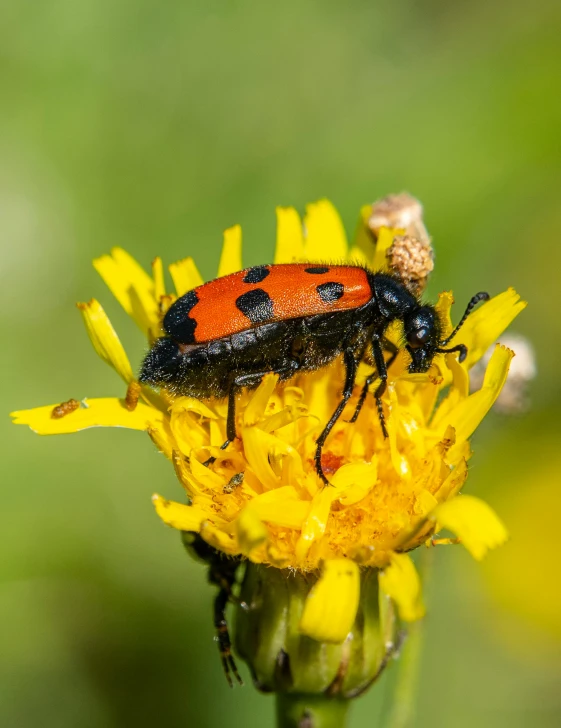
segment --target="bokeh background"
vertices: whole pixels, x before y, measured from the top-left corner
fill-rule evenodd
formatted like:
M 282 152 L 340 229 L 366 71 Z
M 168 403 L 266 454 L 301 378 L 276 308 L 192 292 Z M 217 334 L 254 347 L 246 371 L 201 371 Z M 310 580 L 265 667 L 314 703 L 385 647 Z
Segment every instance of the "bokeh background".
M 352 234 L 360 206 L 390 192 L 408 190 L 423 200 L 438 256 L 430 294 L 453 287 L 459 303 L 481 288 L 497 292 L 512 284 L 531 302 L 514 327 L 534 341 L 540 373 L 532 389 L 533 408 L 525 418 L 491 417 L 477 435 L 468 490 L 489 500 L 510 527 L 512 541 L 480 567 L 459 547 L 436 551 L 414 726 L 437 728 L 553 727 L 561 724 L 560 377 L 561 5 L 553 0 L 476 0 L 452 3 L 435 0 L 237 2 L 124 0 L 6 0 L 0 7 L 0 255 L 2 502 L 0 520 L 0 723 L 7 728 L 115 728 L 125 726 L 259 727 L 272 724 L 272 700 L 247 689 L 227 690 L 216 654 L 204 568 L 186 559 L 177 536 L 155 517 L 149 497 L 154 490 L 175 498 L 179 487 L 167 463 L 140 432 L 95 430 L 58 438 L 41 438 L 9 424 L 6 412 L 74 397 L 122 395 L 121 381 L 94 355 L 73 303 L 96 296 L 104 303 L 134 362 L 142 358 L 144 343 L 91 268 L 90 260 L 118 243 L 147 265 L 156 254 L 168 262 L 193 254 L 208 278 L 216 270 L 223 228 L 237 222 L 243 224 L 247 265 L 270 260 L 274 237 L 274 207 L 331 198 Z M 355 705 L 353 725 L 378 725 L 390 678 Z

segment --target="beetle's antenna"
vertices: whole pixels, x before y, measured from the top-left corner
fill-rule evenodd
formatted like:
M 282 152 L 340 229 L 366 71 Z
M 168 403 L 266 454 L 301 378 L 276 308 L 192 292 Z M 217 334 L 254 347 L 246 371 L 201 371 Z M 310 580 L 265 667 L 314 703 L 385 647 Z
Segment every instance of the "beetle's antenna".
M 466 359 L 467 353 L 467 348 L 463 343 L 448 349 L 437 348 L 436 351 L 438 353 L 450 353 L 459 352 L 458 362 L 462 363 Z
M 480 292 L 473 296 L 467 306 L 464 314 L 459 323 L 448 337 L 439 344 L 440 347 L 445 346 L 453 339 L 463 325 L 475 306 L 482 300 L 486 301 L 489 300 L 490 296 L 487 292 Z M 453 350 L 459 350 L 456 346 Z M 462 361 L 461 357 L 459 361 Z

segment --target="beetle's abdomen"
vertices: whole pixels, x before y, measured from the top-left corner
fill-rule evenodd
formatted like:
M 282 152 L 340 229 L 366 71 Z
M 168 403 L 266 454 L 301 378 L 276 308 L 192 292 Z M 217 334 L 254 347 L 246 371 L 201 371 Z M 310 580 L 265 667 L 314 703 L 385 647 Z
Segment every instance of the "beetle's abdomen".
M 180 344 L 167 337 L 159 338 L 145 358 L 139 378 L 142 382 L 162 387 L 176 395 L 184 395 L 203 399 L 226 396 L 233 376 L 258 372 L 283 370 L 297 357 L 300 371 L 316 370 L 327 364 L 340 354 L 344 343 L 355 322 L 355 310 L 337 313 L 269 323 L 208 342 L 196 344 Z M 358 337 L 367 333 L 365 328 Z

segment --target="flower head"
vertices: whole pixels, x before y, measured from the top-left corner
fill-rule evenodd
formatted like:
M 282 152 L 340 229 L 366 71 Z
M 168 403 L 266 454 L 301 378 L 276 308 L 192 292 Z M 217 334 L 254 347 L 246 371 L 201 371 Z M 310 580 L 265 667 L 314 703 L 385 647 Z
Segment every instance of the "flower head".
M 94 300 L 78 305 L 94 348 L 128 385 L 128 398 L 88 399 L 56 416 L 55 405 L 13 413 L 16 423 L 27 424 L 39 434 L 64 434 L 95 426 L 119 426 L 145 431 L 173 465 L 188 503 L 153 496 L 156 511 L 166 524 L 182 531 L 198 532 L 208 544 L 229 555 L 244 557 L 255 563 L 306 573 L 321 570 L 322 575 L 307 598 L 299 623 L 300 632 L 318 640 L 341 644 L 349 632 L 358 610 L 361 566 L 380 568 L 380 587 L 396 602 L 402 619 L 415 620 L 424 614 L 418 574 L 407 552 L 424 543 L 438 543 L 432 536 L 442 528 L 452 531 L 476 559 L 506 539 L 506 530 L 489 506 L 475 497 L 459 495 L 468 473 L 471 436 L 493 404 L 505 382 L 513 353 L 498 344 L 488 363 L 480 390 L 469 394 L 469 372 L 525 305 L 511 289 L 491 299 L 467 319 L 460 336 L 469 353 L 462 364 L 451 354 L 437 356 L 427 374 L 408 374 L 408 354 L 402 349 L 391 367 L 384 400 L 388 437 L 383 436 L 373 397 L 368 398 L 356 423 L 349 424 L 363 383 L 374 369 L 367 361 L 360 365 L 355 395 L 329 436 L 321 463 L 333 486 L 324 488 L 314 469 L 315 441 L 340 399 L 344 371 L 340 361 L 316 372 L 299 375 L 281 385 L 274 374 L 266 375 L 257 390 L 242 392 L 237 405 L 237 438 L 225 451 L 227 404 L 223 401 L 202 401 L 140 386 L 118 337 L 100 304 Z M 364 208 L 355 243 L 349 248 L 340 219 L 330 203 L 325 200 L 309 206 L 303 224 L 294 209 L 277 209 L 277 242 L 274 262 L 356 261 L 375 270 L 388 270 L 387 252 L 400 229 L 377 229 L 376 245 L 367 224 L 371 209 Z M 161 333 L 162 316 L 176 298 L 203 282 L 191 257 L 169 266 L 174 291 L 167 291 L 161 258 L 155 258 L 150 275 L 121 248 L 95 261 L 94 266 L 151 344 Z M 226 231 L 218 276 L 241 270 L 241 229 L 237 226 Z M 451 332 L 452 294 L 442 293 L 437 305 L 444 336 Z M 394 325 L 388 336 L 399 346 L 401 331 Z

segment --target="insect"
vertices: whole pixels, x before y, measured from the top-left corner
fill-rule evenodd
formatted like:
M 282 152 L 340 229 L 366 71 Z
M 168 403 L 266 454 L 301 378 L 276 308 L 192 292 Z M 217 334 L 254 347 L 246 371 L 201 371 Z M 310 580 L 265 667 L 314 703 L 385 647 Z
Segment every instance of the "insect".
M 51 413 L 51 419 L 60 419 L 77 410 L 80 406 L 80 402 L 74 399 L 70 399 L 54 407 Z
M 353 392 L 359 363 L 369 355 L 377 371 L 368 377 L 363 387 L 351 422 L 356 421 L 373 382 L 380 380 L 374 392 L 382 433 L 388 435 L 381 398 L 386 388 L 388 370 L 400 350 L 384 338 L 388 327 L 395 319 L 403 322 L 404 344 L 411 358 L 408 371 L 412 373 L 427 372 L 436 353 L 458 352 L 460 361 L 465 359 L 468 350 L 463 343 L 447 348 L 476 304 L 489 298 L 488 293 L 478 293 L 471 299 L 462 318 L 449 337 L 442 339 L 442 326 L 435 307 L 421 302 L 397 276 L 373 271 L 358 265 L 325 265 L 316 263 L 266 265 L 249 268 L 206 283 L 188 292 L 173 303 L 163 318 L 164 336 L 157 340 L 143 362 L 139 381 L 162 387 L 173 393 L 201 399 L 228 398 L 227 437 L 223 449 L 236 437 L 236 396 L 243 388 L 256 388 L 266 373 L 274 372 L 284 381 L 301 372 L 318 370 L 342 355 L 346 372 L 341 400 L 316 441 L 315 469 L 322 482 L 329 484 L 321 465 L 322 448 Z M 391 354 L 386 361 L 384 352 Z

